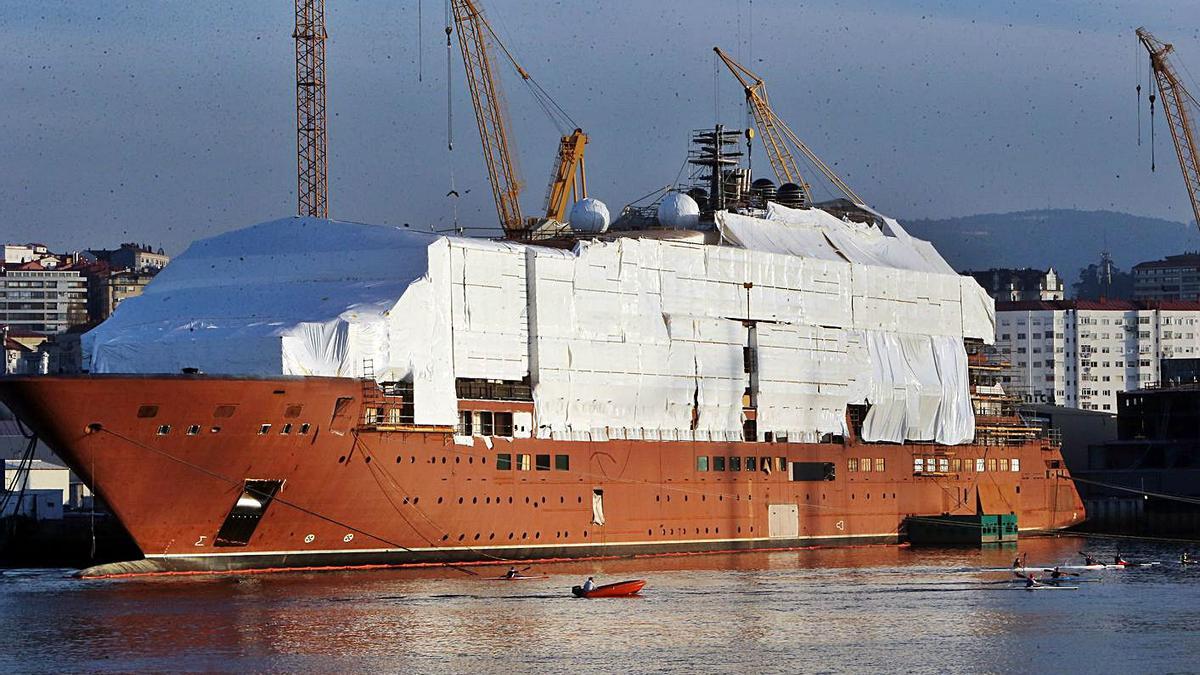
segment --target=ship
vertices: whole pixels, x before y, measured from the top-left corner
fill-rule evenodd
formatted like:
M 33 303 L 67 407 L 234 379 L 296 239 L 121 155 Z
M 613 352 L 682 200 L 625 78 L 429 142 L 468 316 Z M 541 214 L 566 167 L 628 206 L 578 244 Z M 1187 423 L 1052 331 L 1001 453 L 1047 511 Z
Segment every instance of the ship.
M 88 568 L 83 576 L 490 563 L 901 543 L 909 519 L 988 514 L 1012 515 L 1023 533 L 1051 532 L 1079 524 L 1086 514 L 1054 438 L 1022 421 L 1005 392 L 994 350 L 994 303 L 972 278 L 958 275 L 928 242 L 912 236 L 895 220 L 849 199 L 807 203 L 794 186 L 754 177 L 736 161 L 738 134 L 720 129 L 696 132 L 694 164 L 707 170 L 694 187 L 664 191 L 651 205 L 626 207 L 612 223 L 592 199 L 578 204 L 569 223 L 525 241 L 495 240 L 312 218 L 284 218 L 200 240 L 84 339 L 87 374 L 0 378 L 0 398 L 88 484 L 135 540 L 143 558 Z

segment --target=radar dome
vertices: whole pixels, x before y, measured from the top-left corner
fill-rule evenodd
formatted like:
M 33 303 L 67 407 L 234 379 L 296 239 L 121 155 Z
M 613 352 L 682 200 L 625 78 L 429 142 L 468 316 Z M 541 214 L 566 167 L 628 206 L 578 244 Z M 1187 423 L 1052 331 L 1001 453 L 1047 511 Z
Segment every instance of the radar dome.
M 658 222 L 665 227 L 683 229 L 693 228 L 698 224 L 700 211 L 697 201 L 687 194 L 672 192 L 667 195 L 660 204 L 657 211 Z
M 610 223 L 610 215 L 605 203 L 593 198 L 585 198 L 575 203 L 569 214 L 569 222 L 574 232 L 587 233 L 602 233 L 606 231 Z

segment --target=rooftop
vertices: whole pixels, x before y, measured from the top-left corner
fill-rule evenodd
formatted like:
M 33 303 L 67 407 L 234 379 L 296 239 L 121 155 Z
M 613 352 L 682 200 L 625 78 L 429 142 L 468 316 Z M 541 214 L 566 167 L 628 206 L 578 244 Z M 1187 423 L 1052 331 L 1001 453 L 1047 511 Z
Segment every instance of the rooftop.
M 1138 264 L 1133 267 L 1134 270 L 1142 270 L 1160 268 L 1191 267 L 1200 267 L 1200 253 L 1191 252 L 1182 254 L 1169 256 L 1160 260 L 1143 262 Z
M 1068 300 L 1046 301 L 997 301 L 995 307 L 997 312 L 1014 311 L 1079 310 L 1108 311 L 1166 310 L 1171 311 L 1200 311 L 1200 301 L 1160 300 L 1128 300 L 1104 299 L 1102 300 Z

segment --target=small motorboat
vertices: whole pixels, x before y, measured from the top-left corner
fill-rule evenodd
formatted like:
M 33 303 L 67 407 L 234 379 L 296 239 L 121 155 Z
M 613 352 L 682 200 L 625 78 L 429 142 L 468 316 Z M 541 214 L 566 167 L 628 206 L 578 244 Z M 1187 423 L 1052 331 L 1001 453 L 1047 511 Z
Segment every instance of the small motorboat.
M 582 598 L 599 598 L 626 597 L 638 594 L 646 584 L 646 580 L 628 580 L 594 587 L 589 591 L 585 592 L 581 586 L 572 586 L 572 592 L 574 596 Z

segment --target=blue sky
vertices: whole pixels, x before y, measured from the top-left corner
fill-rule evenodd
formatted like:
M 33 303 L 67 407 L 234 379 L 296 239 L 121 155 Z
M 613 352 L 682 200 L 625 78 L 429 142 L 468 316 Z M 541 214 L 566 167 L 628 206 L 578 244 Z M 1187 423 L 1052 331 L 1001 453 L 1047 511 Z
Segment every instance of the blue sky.
M 899 217 L 936 217 L 1052 206 L 1120 210 L 1184 221 L 1192 217 L 1160 110 L 1157 121 L 1157 173 L 1150 173 L 1148 114 L 1143 110 L 1143 147 L 1137 147 L 1135 83 L 1147 75 L 1132 29 L 1143 24 L 1177 46 L 1177 62 L 1200 73 L 1200 4 L 1192 2 L 977 2 L 724 0 L 571 2 L 489 0 L 485 7 L 522 62 L 589 133 L 589 188 L 613 209 L 674 180 L 686 153 L 688 131 L 720 119 L 729 126 L 745 125 L 740 93 L 725 70 L 717 70 L 710 47 L 719 44 L 766 78 L 777 112 L 872 205 Z M 244 2 L 0 0 L 0 74 L 1 240 L 41 240 L 60 250 L 146 240 L 178 253 L 193 239 L 294 212 L 295 179 L 291 1 Z M 455 152 L 446 152 L 446 58 L 441 0 L 422 0 L 420 28 L 416 0 L 328 0 L 331 215 L 345 220 L 443 227 L 451 220 L 450 180 L 465 194 L 457 206 L 461 224 L 487 226 L 496 222 L 456 49 L 452 65 Z M 539 209 L 558 134 L 509 69 L 502 69 L 525 183 L 525 210 Z

